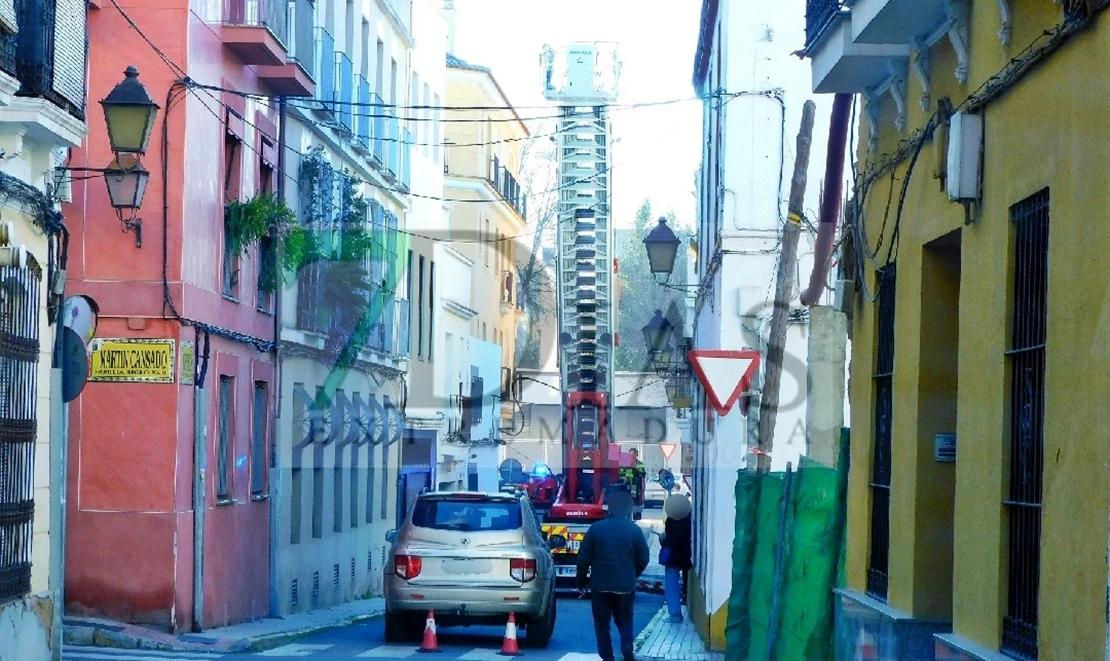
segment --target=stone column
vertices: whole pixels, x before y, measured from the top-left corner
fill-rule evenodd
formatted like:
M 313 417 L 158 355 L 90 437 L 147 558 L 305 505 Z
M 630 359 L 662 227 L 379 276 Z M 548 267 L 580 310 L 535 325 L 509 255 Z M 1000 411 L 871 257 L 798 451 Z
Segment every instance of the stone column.
M 834 308 L 826 306 L 815 306 L 810 308 L 810 324 L 807 389 L 807 456 L 828 466 L 835 468 L 838 462 L 841 430 L 844 424 L 846 348 L 848 335 L 847 316 Z

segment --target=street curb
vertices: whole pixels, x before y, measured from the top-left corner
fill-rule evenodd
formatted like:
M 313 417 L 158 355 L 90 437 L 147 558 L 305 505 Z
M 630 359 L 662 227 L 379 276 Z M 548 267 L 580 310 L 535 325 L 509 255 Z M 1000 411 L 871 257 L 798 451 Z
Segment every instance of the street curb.
M 308 635 L 332 631 L 378 619 L 384 616 L 384 611 L 382 612 L 352 617 L 342 622 L 310 627 L 292 632 L 287 632 L 253 639 L 246 645 L 247 649 L 237 651 L 248 652 L 260 652 L 279 647 L 292 641 Z
M 666 606 L 662 606 L 642 630 L 635 640 L 633 648 L 637 661 L 648 661 L 652 657 L 645 657 L 641 656 L 641 649 L 643 645 L 659 625 L 663 619 L 669 616 Z
M 173 635 L 152 630 L 146 635 L 135 632 L 136 627 L 126 625 L 94 624 L 73 624 L 63 625 L 63 643 L 67 645 L 168 652 L 213 652 L 237 654 L 262 652 L 279 647 L 299 638 L 314 634 L 335 630 L 377 619 L 384 615 L 384 611 L 347 618 L 341 621 L 299 628 L 295 630 L 265 635 L 243 640 L 217 639 L 189 641 Z M 196 634 L 182 634 L 189 637 Z

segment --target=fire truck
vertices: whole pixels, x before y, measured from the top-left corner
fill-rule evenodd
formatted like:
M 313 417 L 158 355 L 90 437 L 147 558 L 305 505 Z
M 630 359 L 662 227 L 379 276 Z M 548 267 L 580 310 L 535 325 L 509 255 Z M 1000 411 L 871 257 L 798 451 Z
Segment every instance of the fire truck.
M 577 551 L 588 526 L 606 516 L 607 500 L 618 488 L 632 492 L 636 501 L 636 519 L 642 514 L 645 483 L 633 457 L 613 441 L 612 410 L 614 403 L 614 351 L 617 344 L 617 268 L 614 230 L 611 220 L 611 125 L 608 106 L 617 99 L 620 62 L 616 44 L 609 42 L 576 42 L 556 50 L 545 45 L 541 61 L 545 97 L 559 106 L 557 131 L 558 203 L 556 242 L 558 352 L 562 397 L 563 473 L 536 485 L 536 492 L 554 493 L 542 525 L 553 551 L 558 578 L 575 577 Z

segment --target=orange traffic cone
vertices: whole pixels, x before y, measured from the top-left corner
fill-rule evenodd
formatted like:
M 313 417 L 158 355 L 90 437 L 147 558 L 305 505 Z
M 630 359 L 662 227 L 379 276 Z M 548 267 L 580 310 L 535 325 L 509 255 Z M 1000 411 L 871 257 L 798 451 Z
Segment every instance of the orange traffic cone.
M 438 641 L 435 621 L 434 610 L 430 610 L 427 617 L 423 640 L 422 644 L 418 651 L 422 653 L 436 653 L 441 652 L 438 646 Z
M 506 633 L 500 655 L 505 656 L 516 656 L 520 654 L 520 651 L 517 639 L 517 629 L 514 613 L 510 613 L 506 627 Z

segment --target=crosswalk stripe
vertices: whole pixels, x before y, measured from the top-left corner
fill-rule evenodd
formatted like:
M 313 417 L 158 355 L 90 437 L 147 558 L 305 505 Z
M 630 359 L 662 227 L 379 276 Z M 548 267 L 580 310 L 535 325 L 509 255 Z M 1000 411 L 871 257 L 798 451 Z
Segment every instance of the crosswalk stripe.
M 458 658 L 461 661 L 504 661 L 505 657 L 501 656 L 496 650 L 486 649 L 475 649 Z
M 417 654 L 415 646 L 389 645 L 385 645 L 370 650 L 358 655 L 358 658 L 400 659 L 406 659 Z
M 314 652 L 326 650 L 334 646 L 331 644 L 318 645 L 314 644 L 290 644 L 281 647 L 258 653 L 258 656 L 275 657 L 284 657 L 288 658 L 295 657 L 310 657 Z
M 222 658 L 224 654 L 197 652 L 173 652 L 150 650 L 103 648 L 104 647 L 76 647 L 66 645 L 63 650 L 63 661 L 75 660 L 104 661 L 209 661 Z
M 599 657 L 595 654 L 577 653 L 567 653 L 557 661 L 599 661 Z

